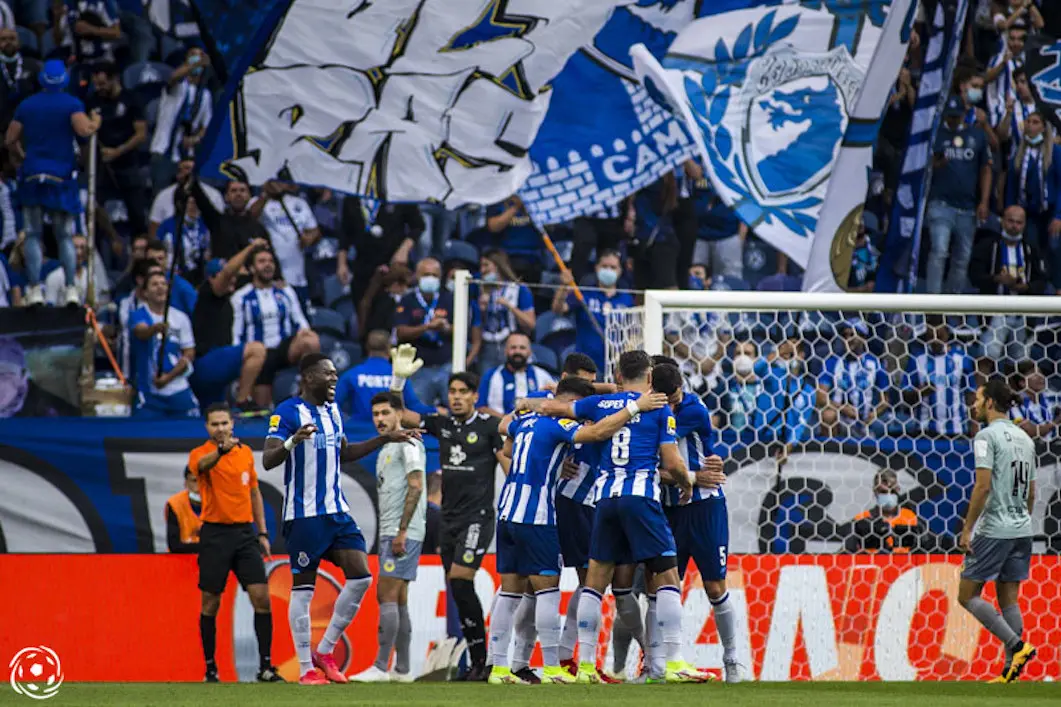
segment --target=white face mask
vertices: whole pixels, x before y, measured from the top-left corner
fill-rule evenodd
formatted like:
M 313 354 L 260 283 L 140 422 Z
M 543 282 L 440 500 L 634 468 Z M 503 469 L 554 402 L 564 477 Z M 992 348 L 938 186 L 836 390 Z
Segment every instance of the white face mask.
M 439 277 L 432 275 L 425 275 L 420 278 L 418 282 L 419 289 L 426 294 L 434 294 L 439 291 L 440 279 Z
M 734 369 L 737 374 L 744 375 L 750 374 L 753 370 L 754 362 L 752 358 L 745 354 L 740 354 L 734 358 Z
M 878 506 L 889 509 L 898 507 L 898 495 L 894 493 L 878 493 L 876 496 L 876 502 Z
M 201 502 L 201 497 L 200 493 L 196 492 L 189 491 L 189 499 L 193 502 L 197 503 Z

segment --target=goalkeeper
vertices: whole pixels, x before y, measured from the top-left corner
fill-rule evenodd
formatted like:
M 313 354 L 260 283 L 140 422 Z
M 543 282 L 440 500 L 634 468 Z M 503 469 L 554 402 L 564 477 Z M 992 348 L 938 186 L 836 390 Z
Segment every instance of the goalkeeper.
M 495 528 L 494 507 L 495 468 L 499 462 L 507 470 L 508 459 L 501 454 L 503 444 L 499 429 L 500 418 L 476 412 L 478 381 L 474 374 L 463 372 L 450 374 L 448 382 L 448 415 L 432 414 L 423 415 L 407 409 L 402 411 L 402 425 L 420 428 L 438 439 L 442 474 L 442 488 L 440 550 L 451 593 L 458 610 L 471 664 L 464 680 L 485 680 L 489 675 L 486 662 L 485 624 L 482 607 L 474 588 L 474 577 L 493 538 Z M 392 391 L 400 393 L 407 379 L 416 374 L 423 365 L 412 345 L 404 344 L 392 350 Z

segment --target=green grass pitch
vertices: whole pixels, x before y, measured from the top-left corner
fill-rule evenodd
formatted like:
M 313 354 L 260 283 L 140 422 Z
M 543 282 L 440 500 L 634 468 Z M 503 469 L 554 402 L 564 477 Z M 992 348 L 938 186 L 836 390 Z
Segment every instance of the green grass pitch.
M 924 704 L 933 707 L 973 707 L 1009 703 L 1029 707 L 1061 706 L 1061 685 L 1032 683 L 993 685 L 976 683 L 749 683 L 733 686 L 722 685 L 512 686 L 467 685 L 456 683 L 422 683 L 407 685 L 338 685 L 305 688 L 295 685 L 222 684 L 162 684 L 65 683 L 55 697 L 44 702 L 50 707 L 73 705 L 88 707 L 168 707 L 172 706 L 205 707 L 237 705 L 311 707 L 363 705 L 472 705 L 492 702 L 509 707 L 541 707 L 548 702 L 567 706 L 593 705 L 650 707 L 654 704 L 709 704 L 712 699 L 728 707 L 780 705 L 787 707 L 913 707 Z M 27 704 L 35 702 L 6 693 L 0 700 L 4 705 Z

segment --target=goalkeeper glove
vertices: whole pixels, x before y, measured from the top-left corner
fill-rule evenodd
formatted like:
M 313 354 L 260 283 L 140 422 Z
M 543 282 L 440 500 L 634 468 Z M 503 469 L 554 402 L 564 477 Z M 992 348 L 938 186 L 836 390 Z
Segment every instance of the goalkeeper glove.
M 392 375 L 390 388 L 392 392 L 401 392 L 404 388 L 407 379 L 412 377 L 424 364 L 423 360 L 418 358 L 415 347 L 407 343 L 391 349 Z

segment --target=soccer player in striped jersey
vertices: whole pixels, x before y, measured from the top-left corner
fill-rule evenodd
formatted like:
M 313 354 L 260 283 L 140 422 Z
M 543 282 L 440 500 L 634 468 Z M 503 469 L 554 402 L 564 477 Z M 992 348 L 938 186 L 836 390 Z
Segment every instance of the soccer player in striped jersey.
M 596 512 L 590 550 L 590 564 L 578 608 L 580 661 L 577 680 L 584 683 L 600 683 L 595 664 L 603 592 L 612 580 L 616 565 L 644 563 L 649 576 L 649 590 L 657 594 L 656 624 L 659 628 L 666 657 L 664 672 L 651 671 L 650 682 L 678 682 L 701 681 L 701 676 L 688 671 L 678 658 L 681 638 L 681 597 L 674 540 L 660 503 L 660 474 L 679 488 L 681 501 L 687 502 L 693 489 L 676 444 L 676 422 L 668 407 L 648 413 L 634 413 L 632 420 L 601 445 L 600 474 L 596 487 Z M 618 365 L 624 392 L 587 398 L 573 404 L 549 400 L 540 403 L 543 414 L 599 421 L 625 406 L 634 406 L 639 395 L 652 390 L 652 362 L 644 351 L 623 352 Z
M 341 463 L 357 460 L 388 442 L 404 442 L 419 436 L 419 432 L 397 429 L 360 443 L 349 443 L 345 438 L 341 414 L 333 399 L 338 376 L 332 361 L 321 353 L 303 356 L 299 366 L 302 380 L 301 395 L 281 402 L 271 419 L 262 463 L 266 471 L 284 465 L 285 495 L 283 517 L 283 532 L 291 561 L 292 589 L 289 607 L 289 621 L 300 669 L 300 684 L 313 685 L 348 682 L 330 654 L 355 615 L 372 580 L 367 563 L 365 541 L 341 489 Z M 315 585 L 317 568 L 322 557 L 343 569 L 346 581 L 335 603 L 335 608 L 324 636 L 315 652 L 311 648 L 310 605 Z
M 561 667 L 559 658 L 560 620 L 559 577 L 562 563 L 554 499 L 559 470 L 571 444 L 601 442 L 615 434 L 640 413 L 645 414 L 666 406 L 666 396 L 647 392 L 593 425 L 582 425 L 571 419 L 545 417 L 532 412 L 506 416 L 501 425 L 507 437 L 504 453 L 513 460 L 500 498 L 497 532 L 497 566 L 502 582 L 492 616 L 490 643 L 493 660 L 491 684 L 522 683 L 522 679 L 512 674 L 508 664 L 509 642 L 514 617 L 528 579 L 536 597 L 535 624 L 542 646 L 544 667 L 542 682 L 571 685 L 577 679 Z M 555 401 L 568 404 L 594 394 L 592 383 L 570 376 L 557 386 Z
M 593 524 L 594 506 L 593 488 L 597 478 L 599 448 L 601 444 L 579 443 L 573 446 L 573 454 L 567 458 L 560 472 L 555 495 L 556 521 L 564 567 L 574 568 L 578 574 L 579 586 L 569 599 L 560 639 L 559 653 L 562 666 L 574 676 L 577 672 L 577 663 L 573 660 L 578 639 L 577 628 L 577 611 L 580 592 L 584 584 L 589 561 L 589 547 Z M 524 595 L 516 614 L 514 629 L 514 651 L 511 663 L 512 673 L 529 682 L 537 680 L 537 675 L 528 667 L 537 637 L 534 621 L 535 609 L 535 595 L 528 591 Z M 560 379 L 579 378 L 593 384 L 594 394 L 615 393 L 617 388 L 612 383 L 596 383 L 597 367 L 591 357 L 574 351 L 565 358 Z M 542 390 L 527 394 L 527 399 L 541 398 L 550 399 L 554 397 L 550 390 Z M 612 683 L 621 682 L 601 672 L 602 681 Z M 631 596 L 634 607 L 640 611 L 635 599 Z
M 738 620 L 726 587 L 728 548 L 728 511 L 722 486 L 726 478 L 723 472 L 723 460 L 714 453 L 711 441 L 712 431 L 709 411 L 698 396 L 684 392 L 680 372 L 674 360 L 664 356 L 654 356 L 653 385 L 656 389 L 674 390 L 669 397 L 669 402 L 676 419 L 679 452 L 695 479 L 690 504 L 680 506 L 677 489 L 669 487 L 663 489 L 663 506 L 677 546 L 679 578 L 683 579 L 690 557 L 695 560 L 706 593 L 712 606 L 720 641 L 723 646 L 723 661 L 725 678 L 728 683 L 740 682 L 736 640 Z
M 252 341 L 262 342 L 266 349 L 266 359 L 255 385 L 254 398 L 259 405 L 267 405 L 272 399 L 271 387 L 276 374 L 280 369 L 296 365 L 303 356 L 320 350 L 319 337 L 311 328 L 304 314 L 297 295 L 291 286 L 278 284 L 275 259 L 267 245 L 252 250 L 247 260 L 252 281 L 235 291 L 231 297 L 233 316 L 232 345 L 243 345 Z

